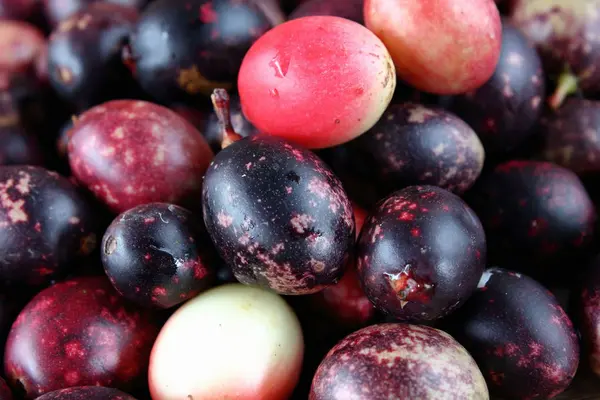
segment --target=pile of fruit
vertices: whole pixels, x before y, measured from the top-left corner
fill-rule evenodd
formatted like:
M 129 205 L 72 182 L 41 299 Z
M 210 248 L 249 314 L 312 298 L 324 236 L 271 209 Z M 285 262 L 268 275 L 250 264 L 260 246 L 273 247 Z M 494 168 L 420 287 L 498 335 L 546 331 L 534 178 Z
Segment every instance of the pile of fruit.
M 600 0 L 0 0 L 0 357 L 0 400 L 296 400 L 399 400 L 572 399 L 583 381 L 589 399 L 600 399 L 600 234 L 596 209 L 600 201 Z

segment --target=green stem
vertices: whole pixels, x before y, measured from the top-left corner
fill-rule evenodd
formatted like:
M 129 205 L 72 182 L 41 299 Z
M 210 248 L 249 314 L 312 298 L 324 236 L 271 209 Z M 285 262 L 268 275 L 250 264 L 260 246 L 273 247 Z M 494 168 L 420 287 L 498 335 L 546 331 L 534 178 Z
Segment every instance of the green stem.
M 567 97 L 572 94 L 576 93 L 578 89 L 578 78 L 570 72 L 567 72 L 562 74 L 559 78 L 557 86 L 554 92 L 548 101 L 551 108 L 555 110 L 559 108 Z

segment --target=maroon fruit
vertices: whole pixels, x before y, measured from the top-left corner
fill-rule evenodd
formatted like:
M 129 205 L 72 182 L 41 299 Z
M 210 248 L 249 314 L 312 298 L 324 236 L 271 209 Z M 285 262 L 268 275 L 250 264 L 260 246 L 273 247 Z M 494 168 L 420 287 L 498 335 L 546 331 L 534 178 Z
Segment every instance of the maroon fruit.
M 233 95 L 230 100 L 230 115 L 232 124 L 237 134 L 243 137 L 251 136 L 259 133 L 256 127 L 255 127 L 247 120 L 242 111 L 240 103 L 239 96 Z M 211 113 L 201 131 L 215 154 L 221 150 L 222 136 L 222 128 L 216 113 Z
M 440 188 L 429 186 L 411 186 L 384 199 L 366 221 L 359 239 L 357 252 L 359 277 L 366 294 L 376 307 L 388 314 L 402 320 L 417 321 L 433 320 L 445 316 L 463 304 L 475 289 L 486 264 L 486 243 L 484 231 L 475 213 L 457 196 Z
M 556 275 L 564 282 L 565 272 L 577 265 L 577 259 L 585 255 L 592 240 L 596 218 L 595 208 L 581 182 L 573 172 L 551 163 L 534 161 L 510 161 L 499 165 L 489 174 L 481 180 L 471 194 L 471 204 L 479 216 L 486 231 L 490 263 L 502 266 L 511 264 L 511 268 L 526 271 L 537 278 L 547 281 Z
M 43 165 L 43 157 L 41 152 L 40 145 L 36 137 L 27 133 L 20 123 L 18 116 L 10 113 L 5 115 L 0 115 L 0 165 Z
M 73 279 L 53 286 L 42 291 L 27 305 L 14 323 L 7 342 L 5 357 L 5 371 L 11 385 L 22 390 L 28 399 L 62 388 L 91 385 L 102 385 L 126 390 L 135 380 L 144 376 L 147 370 L 151 348 L 158 332 L 158 328 L 147 314 L 135 310 L 121 299 L 108 280 L 103 277 L 87 277 Z
M 5 379 L 0 378 L 0 400 L 12 400 L 13 398 L 12 394 L 8 386 L 4 380 Z
M 530 135 L 540 115 L 545 95 L 545 79 L 541 65 L 541 61 L 536 51 L 522 34 L 506 20 L 503 22 L 501 55 L 493 76 L 482 86 L 476 90 L 454 98 L 451 109 L 467 122 L 479 135 L 488 154 L 503 155 L 524 142 Z
M 102 262 L 109 279 L 120 294 L 140 305 L 161 308 L 169 308 L 193 297 L 210 286 L 214 278 L 215 255 L 209 238 L 189 211 L 178 206 L 162 203 L 153 203 L 138 206 L 123 213 L 114 220 L 105 233 L 102 243 Z
M 84 386 L 80 387 L 62 389 L 42 395 L 35 400 L 135 400 L 133 397 L 119 390 L 115 389 L 97 386 Z
M 71 133 L 69 144 L 69 160 L 74 176 L 114 211 L 123 212 L 137 205 L 153 202 L 163 202 L 196 205 L 200 196 L 202 177 L 212 157 L 212 152 L 200 133 L 190 124 L 174 112 L 161 106 L 143 101 L 117 100 L 98 105 L 79 116 Z
M 336 16 L 348 19 L 364 25 L 363 8 L 364 0 L 311 0 L 302 2 L 290 15 L 288 19 L 295 19 L 308 16 Z
M 314 378 L 309 400 L 336 400 L 359 399 L 381 400 L 388 399 L 459 399 L 488 400 L 489 396 L 485 381 L 475 362 L 464 348 L 449 335 L 431 327 L 402 324 L 381 324 L 367 327 L 348 336 L 335 346 L 327 355 L 319 367 Z
M 459 342 L 464 345 L 477 362 L 486 379 L 491 392 L 497 394 L 503 398 L 526 399 L 549 399 L 564 391 L 569 385 L 578 367 L 579 359 L 579 346 L 577 337 L 570 320 L 554 296 L 544 287 L 529 277 L 503 269 L 494 268 L 485 271 L 480 282 L 478 289 L 462 308 L 454 315 L 449 325 L 450 331 Z
M 79 11 L 83 10 L 91 4 L 101 2 L 109 3 L 141 9 L 150 0 L 42 0 L 44 4 L 44 10 L 47 18 L 51 25 L 56 26 L 62 21 L 68 18 Z
M 37 11 L 39 2 L 38 0 L 0 0 L 0 18 L 8 20 L 26 20 L 33 16 L 36 11 Z
M 585 355 L 593 373 L 600 376 L 600 258 L 597 257 L 591 264 L 591 268 L 586 273 L 583 278 L 583 287 L 580 293 L 578 307 L 579 305 L 579 315 L 581 322 L 581 331 L 583 339 Z
M 80 258 L 89 254 L 96 247 L 96 224 L 95 217 L 86 199 L 71 182 L 55 173 L 39 167 L 27 166 L 2 166 L 0 170 L 0 255 L 0 282 L 8 285 L 14 283 L 24 283 L 34 285 L 42 284 L 65 272 Z

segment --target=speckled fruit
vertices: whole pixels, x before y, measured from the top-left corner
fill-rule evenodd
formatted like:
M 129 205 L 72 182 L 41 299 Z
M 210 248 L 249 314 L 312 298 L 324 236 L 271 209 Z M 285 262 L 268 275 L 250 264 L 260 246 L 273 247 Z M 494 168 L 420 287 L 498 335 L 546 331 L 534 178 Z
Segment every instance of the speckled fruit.
M 69 146 L 69 160 L 74 176 L 114 211 L 123 212 L 137 205 L 153 202 L 167 202 L 182 205 L 191 204 L 196 205 L 200 196 L 202 177 L 212 157 L 212 152 L 200 133 L 190 124 L 174 112 L 161 106 L 143 101 L 117 100 L 98 105 L 79 116 L 72 131 Z
M 358 274 L 366 294 L 376 307 L 388 314 L 402 320 L 419 321 L 433 320 L 447 315 L 464 303 L 476 287 L 486 263 L 486 243 L 484 231 L 475 213 L 457 196 L 440 188 L 429 186 L 411 186 L 384 199 L 366 221 L 358 241 Z
M 482 178 L 470 195 L 470 203 L 480 217 L 486 231 L 490 261 L 496 265 L 511 265 L 511 269 L 519 269 L 545 281 L 557 274 L 563 282 L 567 277 L 565 273 L 577 265 L 577 259 L 585 254 L 592 240 L 596 218 L 595 208 L 581 182 L 573 172 L 551 163 L 534 161 L 510 161 L 499 165 L 489 174 Z
M 33 25 L 25 22 L 2 20 L 0 26 L 0 74 L 4 80 L 4 75 L 18 72 L 22 72 L 31 67 L 35 64 L 37 58 L 41 53 L 45 45 L 45 39 L 42 32 Z
M 330 351 L 322 362 L 315 374 L 309 400 L 336 400 L 359 399 L 381 400 L 388 399 L 421 399 L 425 400 L 452 399 L 487 400 L 489 396 L 485 381 L 475 362 L 464 348 L 449 335 L 431 327 L 402 324 L 380 324 L 368 327 L 347 336 Z
M 91 253 L 96 245 L 96 224 L 95 217 L 85 198 L 68 179 L 40 167 L 26 166 L 2 166 L 0 170 L 0 255 L 0 281 L 6 285 L 21 283 L 36 285 L 45 283 L 69 269 L 78 259 Z
M 272 27 L 271 23 L 261 8 L 254 1 L 224 0 L 155 0 L 143 13 L 135 31 L 131 36 L 130 53 L 127 57 L 141 86 L 156 99 L 165 102 L 181 101 L 190 103 L 198 100 L 198 96 L 209 95 L 215 87 L 229 87 L 234 83 L 244 55 L 255 40 Z
M 102 243 L 102 262 L 109 279 L 120 294 L 140 305 L 161 308 L 169 308 L 193 297 L 210 286 L 214 278 L 215 258 L 214 250 L 209 238 L 201 227 L 201 221 L 196 221 L 188 210 L 174 205 L 163 203 L 152 203 L 138 206 L 123 213 L 114 220 L 105 233 Z
M 50 36 L 48 48 L 48 65 L 50 81 L 53 87 L 62 98 L 82 110 L 105 101 L 132 96 L 135 92 L 135 82 L 130 72 L 121 59 L 122 49 L 138 18 L 138 14 L 135 9 L 108 3 L 94 3 L 62 21 Z
M 39 142 L 36 137 L 27 133 L 21 124 L 18 117 L 13 114 L 0 115 L 0 165 L 43 165 L 43 158 Z
M 22 389 L 26 398 L 31 399 L 46 393 L 66 387 L 97 385 L 126 389 L 146 373 L 150 352 L 158 330 L 149 315 L 133 309 L 123 301 L 105 277 L 88 277 L 74 279 L 57 284 L 42 291 L 26 306 L 14 323 L 7 342 L 5 357 L 5 371 L 11 386 Z
M 598 256 L 590 265 L 589 269 L 584 275 L 582 280 L 583 286 L 579 296 L 578 312 L 581 323 L 580 331 L 582 334 L 584 349 L 583 353 L 594 374 L 600 376 L 600 259 Z
M 501 22 L 498 10 L 493 0 L 365 0 L 364 9 L 366 26 L 380 38 L 389 50 L 397 69 L 399 77 L 417 89 L 438 94 L 460 94 L 480 87 L 491 77 L 498 61 L 501 47 Z
M 57 25 L 62 21 L 68 18 L 79 11 L 83 10 L 89 5 L 93 3 L 102 2 L 109 3 L 141 9 L 150 0 L 40 0 L 43 1 L 45 14 L 47 19 L 53 26 Z
M 62 389 L 38 397 L 36 400 L 135 400 L 133 397 L 117 389 L 95 386 L 84 386 L 82 387 L 78 387 Z
M 487 153 L 503 155 L 521 144 L 533 133 L 532 129 L 539 118 L 545 96 L 545 79 L 541 65 L 541 61 L 536 51 L 522 34 L 507 21 L 503 21 L 501 54 L 493 76 L 479 89 L 453 99 L 452 110 L 467 122 L 479 134 Z
M 477 362 L 487 381 L 490 392 L 509 399 L 549 399 L 564 391 L 569 385 L 577 370 L 579 362 L 579 346 L 577 337 L 570 320 L 553 295 L 540 284 L 524 275 L 501 269 L 493 268 L 484 272 L 477 291 L 453 317 L 450 331 L 459 342 L 464 345 Z
M 186 303 L 172 315 L 163 328 L 152 351 L 149 373 L 149 384 L 153 400 L 212 399 L 224 399 L 229 398 L 283 400 L 288 399 L 298 380 L 303 358 L 303 336 L 297 317 L 282 298 L 268 291 L 239 284 L 230 284 L 207 291 Z
M 390 101 L 395 89 L 396 77 L 393 63 L 383 43 L 365 27 L 346 19 L 330 16 L 312 16 L 289 21 L 274 28 L 260 38 L 247 53 L 242 64 L 238 80 L 239 93 L 244 114 L 261 132 L 283 137 L 309 148 L 324 148 L 344 143 L 360 135 L 372 127 L 381 116 Z
M 287 18 L 291 20 L 307 16 L 335 16 L 345 18 L 364 25 L 363 8 L 364 0 L 310 0 L 302 2 Z

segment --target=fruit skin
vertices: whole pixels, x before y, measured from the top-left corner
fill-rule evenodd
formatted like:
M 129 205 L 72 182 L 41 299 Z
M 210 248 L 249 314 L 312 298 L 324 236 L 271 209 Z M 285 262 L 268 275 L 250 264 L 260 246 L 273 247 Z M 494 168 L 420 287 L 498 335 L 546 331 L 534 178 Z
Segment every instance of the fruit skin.
M 480 180 L 469 196 L 469 202 L 479 216 L 486 231 L 488 247 L 488 259 L 494 265 L 510 265 L 512 269 L 526 272 L 532 276 L 545 282 L 558 278 L 564 283 L 566 278 L 574 274 L 565 274 L 571 266 L 575 266 L 582 257 L 586 257 L 595 231 L 596 211 L 592 202 L 581 182 L 573 172 L 551 163 L 536 161 L 522 161 L 514 160 L 498 165 L 488 174 Z
M 68 147 L 69 162 L 74 176 L 115 212 L 123 212 L 137 205 L 154 202 L 166 202 L 181 205 L 197 205 L 201 190 L 202 177 L 213 155 L 202 135 L 188 122 L 171 110 L 149 102 L 128 100 L 115 100 L 96 106 L 80 115 L 71 131 Z
M 138 206 L 117 216 L 107 230 L 102 241 L 102 261 L 106 273 L 117 291 L 123 296 L 144 307 L 169 308 L 193 297 L 210 286 L 214 278 L 215 253 L 209 238 L 198 221 L 195 221 L 190 211 L 175 205 L 163 203 L 154 203 Z
M 42 0 L 46 17 L 51 25 L 55 26 L 72 15 L 84 9 L 90 5 L 101 2 L 131 7 L 140 10 L 151 0 Z
M 431 321 L 447 315 L 464 303 L 475 289 L 486 264 L 486 241 L 484 231 L 476 214 L 457 196 L 440 188 L 429 186 L 412 186 L 395 193 L 382 200 L 366 221 L 360 236 L 357 248 L 359 278 L 367 296 L 378 309 L 401 320 L 410 321 Z
M 26 20 L 34 15 L 38 8 L 38 0 L 0 0 L 0 17 L 4 20 Z
M 149 373 L 149 384 L 153 400 L 180 400 L 188 397 L 196 399 L 221 399 L 232 398 L 248 400 L 254 399 L 287 400 L 296 385 L 301 370 L 304 348 L 302 331 L 296 315 L 280 296 L 262 289 L 238 284 L 228 284 L 205 292 L 186 303 L 173 314 L 161 331 L 152 351 Z M 243 341 L 239 338 L 243 332 Z
M 42 291 L 30 301 L 14 323 L 7 342 L 5 357 L 5 373 L 12 387 L 22 387 L 26 398 L 30 399 L 61 388 L 90 385 L 104 385 L 125 390 L 146 373 L 151 348 L 158 332 L 158 328 L 147 313 L 135 309 L 121 298 L 105 277 L 82 277 L 56 284 Z
M 381 324 L 370 326 L 351 334 L 345 338 L 330 351 L 320 365 L 314 378 L 309 400 L 338 400 L 368 398 L 374 400 L 380 400 L 393 398 L 420 399 L 460 399 L 485 400 L 489 398 L 485 381 L 475 362 L 464 348 L 447 333 L 430 327 L 404 324 Z
M 417 89 L 438 94 L 458 94 L 479 88 L 492 76 L 500 55 L 501 43 L 501 22 L 498 10 L 493 0 L 365 0 L 364 11 L 366 26 L 380 38 L 389 50 L 395 64 L 399 77 Z
M 43 395 L 35 400 L 136 400 L 135 398 L 119 390 L 111 388 L 95 386 L 85 386 L 81 387 L 78 387 L 62 389 L 49 393 Z
M 138 81 L 145 90 L 161 102 L 181 102 L 192 103 L 211 93 L 214 88 L 231 86 L 235 80 L 244 55 L 255 40 L 272 27 L 266 15 L 254 2 L 230 0 L 156 0 L 142 13 L 139 23 L 130 38 L 131 52 L 128 57 Z
M 487 154 L 504 156 L 527 139 L 533 132 L 533 127 L 540 117 L 545 96 L 545 79 L 539 55 L 524 36 L 507 20 L 503 20 L 502 33 L 502 48 L 499 61 L 491 78 L 478 89 L 454 98 L 452 102 L 452 110 L 476 131 L 483 143 Z
M 537 399 L 549 399 L 564 391 L 569 385 L 577 370 L 579 362 L 579 343 L 571 321 L 554 296 L 543 286 L 529 277 L 505 269 L 493 268 L 485 271 L 476 291 L 463 307 L 452 316 L 449 331 L 469 352 L 477 362 L 486 379 L 490 391 L 504 398 Z
M 279 138 L 266 135 L 256 135 L 239 140 L 218 153 L 205 175 L 203 190 L 203 211 L 207 229 L 221 256 L 232 268 L 235 276 L 242 283 L 267 287 L 281 294 L 308 294 L 317 292 L 339 281 L 353 249 L 355 233 L 355 224 L 350 203 L 339 181 L 322 161 L 311 152 L 289 143 Z
M 335 16 L 345 18 L 364 25 L 363 8 L 364 0 L 308 0 L 310 1 L 305 1 L 296 8 L 288 17 L 289 20 L 300 18 L 307 16 L 313 16 L 317 15 L 326 16 Z
M 126 66 L 122 63 L 121 54 L 124 43 L 136 24 L 138 13 L 135 9 L 114 4 L 97 2 L 63 20 L 51 34 L 48 47 L 48 65 L 50 81 L 57 93 L 65 100 L 73 104 L 80 110 L 84 110 L 102 102 L 119 98 L 130 97 L 135 94 L 137 88 L 134 80 Z
M 93 251 L 96 245 L 96 217 L 82 193 L 64 177 L 40 167 L 28 166 L 1 166 L 0 171 L 0 233 L 0 280 L 5 286 L 18 284 L 41 285 L 64 273 L 76 262 Z
M 580 331 L 582 335 L 583 343 L 583 352 L 592 372 L 600 377 L 600 337 L 598 328 L 600 324 L 600 257 L 596 257 L 590 264 L 589 268 L 583 276 L 581 290 L 579 294 L 579 300 L 576 304 L 580 325 Z
M 342 18 L 330 16 L 312 16 L 289 21 L 274 28 L 261 37 L 250 49 L 244 58 L 238 79 L 238 87 L 243 111 L 248 120 L 262 132 L 282 137 L 306 147 L 315 149 L 329 147 L 344 143 L 360 135 L 372 127 L 381 116 L 388 105 L 394 92 L 396 81 L 395 69 L 388 52 L 378 38 L 366 28 L 354 22 Z
M 4 379 L 0 378 L 0 400 L 12 400 L 13 398 L 12 394 Z
M 21 72 L 25 72 L 35 64 L 37 58 L 42 52 L 45 45 L 45 39 L 43 33 L 35 26 L 26 22 L 5 20 L 2 20 L 0 26 L 0 80 L 4 87 L 5 81 L 9 79 L 11 75 Z
M 35 136 L 28 134 L 20 124 L 17 117 L 13 115 L 0 115 L 0 142 L 2 145 L 0 148 L 0 165 L 43 165 L 43 158 L 39 143 Z M 8 118 L 6 121 L 4 118 Z

